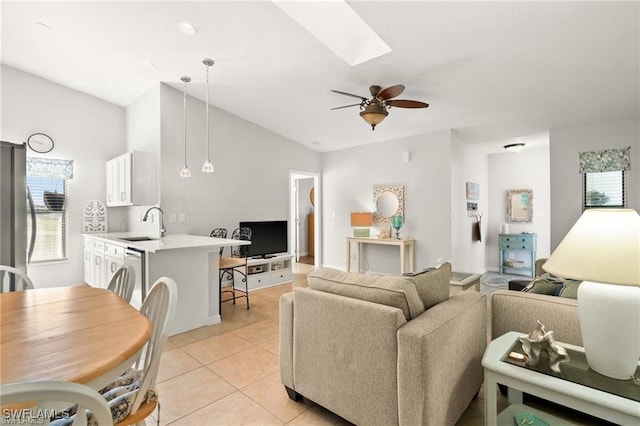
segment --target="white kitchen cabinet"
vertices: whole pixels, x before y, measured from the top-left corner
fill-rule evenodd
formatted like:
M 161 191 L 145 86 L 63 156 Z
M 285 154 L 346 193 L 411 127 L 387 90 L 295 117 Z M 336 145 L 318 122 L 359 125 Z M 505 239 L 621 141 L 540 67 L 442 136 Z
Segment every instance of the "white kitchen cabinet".
M 91 284 L 93 280 L 92 275 L 92 267 L 91 267 L 93 260 L 93 239 L 85 238 L 84 243 L 84 283 Z
M 105 286 L 108 286 L 111 280 L 114 275 L 125 263 L 125 246 L 122 246 L 109 243 L 105 243 L 105 254 L 104 258 L 105 274 Z
M 157 204 L 157 184 L 156 161 L 155 155 L 152 153 L 137 151 L 132 151 L 117 157 L 107 162 L 106 167 L 106 202 L 107 206 L 117 206 L 150 205 Z
M 85 237 L 85 269 L 84 273 L 85 281 L 89 284 L 96 287 L 105 287 L 104 250 L 104 242 L 91 238 Z M 89 269 L 87 272 L 87 265 Z

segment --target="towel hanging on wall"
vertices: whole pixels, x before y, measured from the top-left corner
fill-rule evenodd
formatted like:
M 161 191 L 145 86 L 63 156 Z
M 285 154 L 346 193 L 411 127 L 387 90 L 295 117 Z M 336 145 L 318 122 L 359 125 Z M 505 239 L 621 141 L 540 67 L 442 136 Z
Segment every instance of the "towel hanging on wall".
M 476 241 L 480 242 L 482 241 L 481 228 L 481 215 L 477 215 L 479 216 L 476 216 L 476 220 L 472 225 L 472 241 Z

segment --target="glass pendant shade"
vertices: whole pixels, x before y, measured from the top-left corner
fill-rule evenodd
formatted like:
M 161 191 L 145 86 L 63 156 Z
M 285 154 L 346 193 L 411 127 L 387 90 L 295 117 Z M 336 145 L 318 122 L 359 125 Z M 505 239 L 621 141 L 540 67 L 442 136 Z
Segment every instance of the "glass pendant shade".
M 360 112 L 360 116 L 369 124 L 372 126 L 372 130 L 375 130 L 375 126 L 384 120 L 388 114 L 388 112 L 384 106 L 377 102 L 371 102 L 364 110 Z
M 180 80 L 184 82 L 183 99 L 183 120 L 184 142 L 184 166 L 180 172 L 180 177 L 189 178 L 191 174 L 187 164 L 187 149 L 186 151 L 187 143 L 187 124 L 186 120 L 187 106 L 187 99 L 186 86 L 191 80 L 188 76 L 183 76 Z
M 204 164 L 202 168 L 202 171 L 206 173 L 210 173 L 214 172 L 214 167 L 211 161 L 209 160 L 207 160 Z
M 214 172 L 214 167 L 210 159 L 210 151 L 209 146 L 210 138 L 209 131 L 210 133 L 209 118 L 209 69 L 214 63 L 214 61 L 208 58 L 205 58 L 202 63 L 206 65 L 207 74 L 206 72 L 206 133 L 207 153 L 207 157 L 205 162 L 202 167 L 202 172 L 206 173 L 210 173 Z

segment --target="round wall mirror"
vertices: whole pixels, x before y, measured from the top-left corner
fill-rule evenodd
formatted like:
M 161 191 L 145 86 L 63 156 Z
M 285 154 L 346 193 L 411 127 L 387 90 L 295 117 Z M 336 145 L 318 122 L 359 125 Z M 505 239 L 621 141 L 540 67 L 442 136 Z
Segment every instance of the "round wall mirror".
M 383 192 L 378 198 L 376 202 L 376 207 L 380 215 L 384 217 L 390 217 L 394 215 L 398 210 L 400 204 L 398 198 L 394 193 L 390 192 Z

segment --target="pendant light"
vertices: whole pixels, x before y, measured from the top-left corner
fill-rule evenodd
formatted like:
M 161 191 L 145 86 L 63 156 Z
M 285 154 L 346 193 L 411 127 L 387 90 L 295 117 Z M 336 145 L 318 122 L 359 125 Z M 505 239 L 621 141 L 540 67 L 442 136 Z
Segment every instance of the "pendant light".
M 202 63 L 206 65 L 206 123 L 206 132 L 207 154 L 207 158 L 201 170 L 206 173 L 214 173 L 214 167 L 210 159 L 210 155 L 209 142 L 210 139 L 209 134 L 209 69 L 214 63 L 214 61 L 208 58 L 205 58 Z
M 187 114 L 186 116 L 187 108 L 187 85 L 191 80 L 191 78 L 187 76 L 183 76 L 180 80 L 184 83 L 183 98 L 183 112 L 184 134 L 184 166 L 180 172 L 180 176 L 186 178 L 191 177 L 191 173 L 188 167 L 187 162 L 187 120 L 186 122 Z

